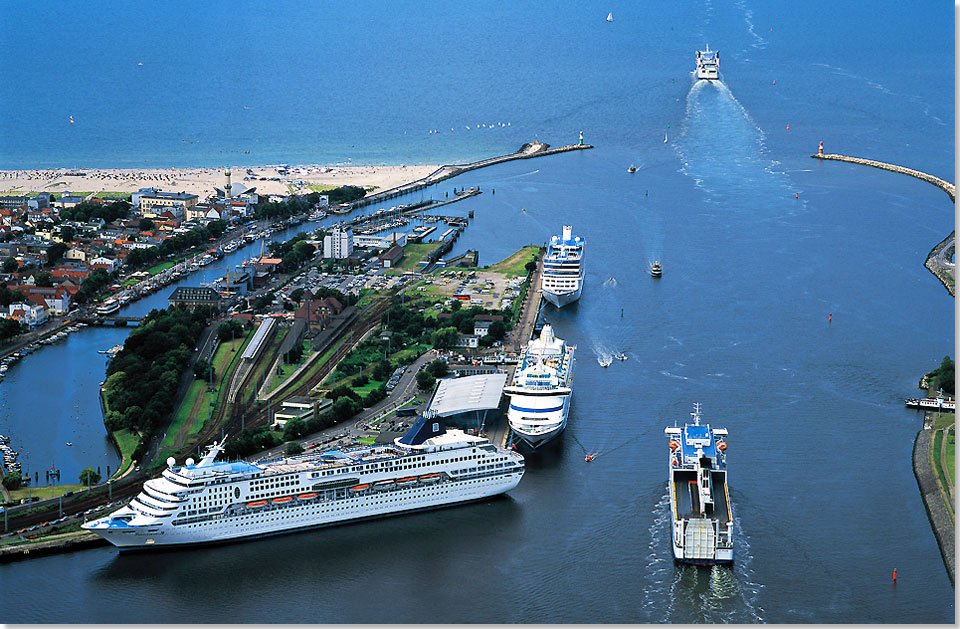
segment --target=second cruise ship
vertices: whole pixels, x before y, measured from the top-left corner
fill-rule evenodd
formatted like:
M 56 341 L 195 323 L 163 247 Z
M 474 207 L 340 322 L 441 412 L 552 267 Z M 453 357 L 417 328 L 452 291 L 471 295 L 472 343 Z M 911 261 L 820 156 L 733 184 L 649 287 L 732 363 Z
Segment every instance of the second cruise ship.
M 533 448 L 537 448 L 562 432 L 566 424 L 572 393 L 573 356 L 575 348 L 554 335 L 551 324 L 545 324 L 538 338 L 529 341 L 527 347 L 522 350 L 512 382 L 503 391 L 511 397 L 507 415 L 510 427 L 517 436 Z
M 544 261 L 541 283 L 542 294 L 545 299 L 559 308 L 579 299 L 581 295 L 584 276 L 582 263 L 584 241 L 582 237 L 572 235 L 572 226 L 564 225 L 561 236 L 552 236 Z

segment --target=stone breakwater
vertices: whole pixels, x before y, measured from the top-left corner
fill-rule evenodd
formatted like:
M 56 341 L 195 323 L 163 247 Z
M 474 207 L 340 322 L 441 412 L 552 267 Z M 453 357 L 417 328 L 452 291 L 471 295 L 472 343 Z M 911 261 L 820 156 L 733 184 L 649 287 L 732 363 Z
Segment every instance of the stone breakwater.
M 859 164 L 908 175 L 922 180 L 932 184 L 940 188 L 945 191 L 953 202 L 955 202 L 955 185 L 942 179 L 926 173 L 905 167 L 874 160 L 867 159 L 836 154 L 815 154 L 810 157 L 818 159 L 841 161 Z
M 955 204 L 955 185 L 938 177 L 916 170 L 893 164 L 868 159 L 835 154 L 827 154 L 819 153 L 810 156 L 814 159 L 840 161 L 869 166 L 914 177 L 936 186 L 948 194 L 951 200 Z M 954 265 L 945 259 L 945 255 L 955 248 L 955 231 L 933 248 L 926 258 L 924 266 L 938 278 L 951 295 L 955 297 L 955 288 Z

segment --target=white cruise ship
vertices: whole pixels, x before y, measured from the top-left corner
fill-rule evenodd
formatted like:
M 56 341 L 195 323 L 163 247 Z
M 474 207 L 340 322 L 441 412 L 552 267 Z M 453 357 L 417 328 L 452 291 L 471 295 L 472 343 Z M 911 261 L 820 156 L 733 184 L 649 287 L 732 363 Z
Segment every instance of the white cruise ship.
M 696 79 L 715 80 L 719 79 L 719 52 L 709 50 L 708 44 L 705 51 L 697 51 Z
M 552 236 L 543 264 L 541 284 L 542 294 L 545 299 L 559 308 L 579 299 L 581 295 L 584 276 L 582 263 L 584 241 L 581 237 L 572 235 L 572 227 L 564 225 L 562 229 L 562 236 Z
M 171 459 L 160 477 L 146 481 L 140 494 L 123 507 L 105 517 L 82 524 L 82 528 L 93 531 L 121 549 L 141 549 L 228 541 L 294 531 L 356 520 L 432 508 L 490 497 L 514 489 L 524 472 L 524 459 L 518 452 L 498 449 L 486 439 L 445 427 L 441 419 L 424 416 L 392 444 L 331 450 L 261 463 L 215 462 L 224 442 L 212 445 L 198 464 L 189 459 L 180 467 Z
M 531 447 L 536 448 L 559 434 L 565 427 L 569 410 L 572 391 L 573 358 L 575 346 L 567 345 L 564 340 L 554 336 L 551 324 L 545 324 L 539 337 L 529 341 L 527 347 L 522 350 L 512 382 L 503 391 L 511 397 L 507 413 L 508 422 L 513 432 Z

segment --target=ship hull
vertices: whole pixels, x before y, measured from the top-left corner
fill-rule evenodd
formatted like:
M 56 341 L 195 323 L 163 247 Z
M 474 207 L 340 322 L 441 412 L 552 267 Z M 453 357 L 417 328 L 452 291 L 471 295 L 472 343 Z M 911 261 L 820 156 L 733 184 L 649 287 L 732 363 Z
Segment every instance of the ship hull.
M 542 292 L 544 299 L 558 308 L 561 308 L 573 302 L 577 301 L 581 297 L 582 289 L 582 280 L 577 286 L 576 290 L 567 292 L 560 293 L 544 289 Z
M 508 409 L 508 422 L 513 433 L 523 441 L 527 446 L 533 449 L 539 448 L 555 438 L 562 433 L 566 426 L 572 394 L 563 397 L 561 404 L 559 423 L 555 421 L 551 422 L 555 427 L 547 431 L 541 432 L 532 432 L 523 428 L 519 416 L 519 412 L 515 411 L 514 401 L 511 401 L 511 405 Z M 514 417 L 510 416 L 514 413 Z
M 90 529 L 123 551 L 147 550 L 242 541 L 371 519 L 440 508 L 491 498 L 511 490 L 519 483 L 523 472 L 515 472 L 480 484 L 473 480 L 451 481 L 428 485 L 423 485 L 343 499 L 302 503 L 294 500 L 289 507 L 270 509 L 179 527 L 166 525 L 140 526 L 114 526 Z

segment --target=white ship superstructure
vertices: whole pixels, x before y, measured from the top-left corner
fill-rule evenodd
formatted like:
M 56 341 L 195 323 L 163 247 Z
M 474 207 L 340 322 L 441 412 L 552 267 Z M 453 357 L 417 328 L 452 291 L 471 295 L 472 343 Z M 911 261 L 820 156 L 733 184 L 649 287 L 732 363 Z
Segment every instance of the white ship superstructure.
M 572 394 L 572 380 L 575 346 L 567 345 L 564 340 L 555 336 L 551 325 L 547 324 L 543 328 L 538 338 L 529 341 L 527 347 L 522 350 L 512 382 L 503 391 L 511 397 L 507 413 L 509 425 L 515 434 L 535 449 L 559 434 L 565 428 Z
M 709 565 L 733 562 L 733 523 L 727 483 L 726 454 L 726 442 L 727 430 L 700 424 L 700 406 L 696 403 L 693 424 L 664 428 L 669 440 L 669 487 L 671 506 L 672 547 L 675 560 L 686 563 Z
M 584 274 L 582 262 L 584 241 L 581 237 L 572 235 L 572 226 L 564 225 L 561 236 L 552 236 L 546 255 L 543 260 L 541 286 L 543 297 L 558 308 L 577 300 L 581 296 Z
M 145 481 L 142 492 L 125 506 L 105 517 L 82 524 L 123 550 L 227 541 L 288 532 L 355 520 L 426 509 L 490 497 L 514 489 L 524 472 L 524 461 L 520 453 L 499 449 L 486 439 L 452 429 L 447 430 L 440 418 L 424 416 L 391 445 L 377 445 L 325 451 L 260 463 L 214 461 L 222 449 L 222 443 L 211 446 L 198 464 L 189 459 L 180 467 L 171 459 L 160 477 Z
M 710 51 L 708 44 L 705 51 L 697 51 L 696 79 L 716 80 L 719 79 L 719 53 L 716 51 Z

